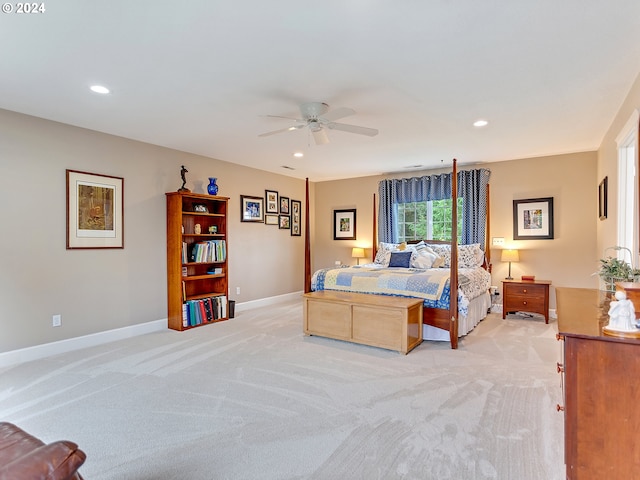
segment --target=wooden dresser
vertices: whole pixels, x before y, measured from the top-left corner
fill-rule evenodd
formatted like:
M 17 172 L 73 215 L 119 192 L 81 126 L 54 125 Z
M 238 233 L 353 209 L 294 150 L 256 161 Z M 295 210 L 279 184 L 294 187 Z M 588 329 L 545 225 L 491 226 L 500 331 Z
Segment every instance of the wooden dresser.
M 564 377 L 564 406 L 559 405 L 557 409 L 564 410 L 566 478 L 571 480 L 604 479 L 639 479 L 640 473 L 640 340 L 615 337 L 603 334 L 602 329 L 608 322 L 608 309 L 611 294 L 594 289 L 556 288 L 559 339 L 564 341 L 563 363 L 558 363 L 558 370 Z

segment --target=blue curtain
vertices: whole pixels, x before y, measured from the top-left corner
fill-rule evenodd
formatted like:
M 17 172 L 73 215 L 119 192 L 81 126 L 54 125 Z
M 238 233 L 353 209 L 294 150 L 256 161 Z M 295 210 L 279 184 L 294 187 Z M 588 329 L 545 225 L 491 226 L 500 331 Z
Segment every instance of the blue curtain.
M 398 243 L 397 218 L 397 204 L 404 203 L 439 200 L 451 198 L 452 173 L 399 179 L 382 180 L 379 185 L 378 241 L 393 243 Z M 480 243 L 483 247 L 486 227 L 486 194 L 490 176 L 490 169 L 478 169 L 476 170 L 463 170 L 458 172 L 458 188 L 457 197 L 463 197 L 462 244 Z

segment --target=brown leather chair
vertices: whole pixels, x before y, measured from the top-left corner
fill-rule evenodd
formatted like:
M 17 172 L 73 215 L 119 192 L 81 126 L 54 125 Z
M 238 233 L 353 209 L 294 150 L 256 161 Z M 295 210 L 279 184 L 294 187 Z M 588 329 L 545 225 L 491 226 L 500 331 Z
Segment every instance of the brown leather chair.
M 81 476 L 77 471 L 86 459 L 85 453 L 79 449 L 75 443 L 67 441 L 58 441 L 48 444 L 30 435 L 11 423 L 0 422 L 0 480 L 82 480 Z

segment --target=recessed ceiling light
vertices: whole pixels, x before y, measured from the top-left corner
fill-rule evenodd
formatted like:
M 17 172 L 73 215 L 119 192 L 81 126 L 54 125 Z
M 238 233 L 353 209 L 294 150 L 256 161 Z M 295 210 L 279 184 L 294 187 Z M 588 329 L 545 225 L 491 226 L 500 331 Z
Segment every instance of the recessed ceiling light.
M 107 88 L 103 86 L 99 85 L 94 85 L 90 87 L 91 91 L 101 94 L 106 94 L 110 93 L 110 90 Z
M 301 158 L 305 155 L 301 152 L 296 152 L 292 155 L 297 158 Z
M 472 124 L 476 127 L 483 127 L 487 125 L 488 123 L 488 121 L 481 119 L 480 119 L 476 121 Z

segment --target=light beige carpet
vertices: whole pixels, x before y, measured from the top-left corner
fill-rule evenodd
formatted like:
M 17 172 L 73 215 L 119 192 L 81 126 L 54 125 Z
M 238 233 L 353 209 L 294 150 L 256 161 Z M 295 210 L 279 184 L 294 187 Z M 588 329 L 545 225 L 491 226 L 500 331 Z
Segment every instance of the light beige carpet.
M 385 350 L 303 335 L 301 300 L 263 309 L 240 312 L 233 320 L 183 332 L 164 331 L 0 370 L 0 419 L 14 422 L 45 441 L 68 439 L 77 442 L 89 457 L 80 472 L 89 480 L 214 479 L 469 479 L 552 480 L 564 478 L 562 416 L 554 408 L 561 400 L 560 379 L 554 368 L 561 354 L 554 321 L 549 326 L 539 319 L 503 319 L 493 313 L 452 351 L 445 343 L 425 342 L 406 356 Z

